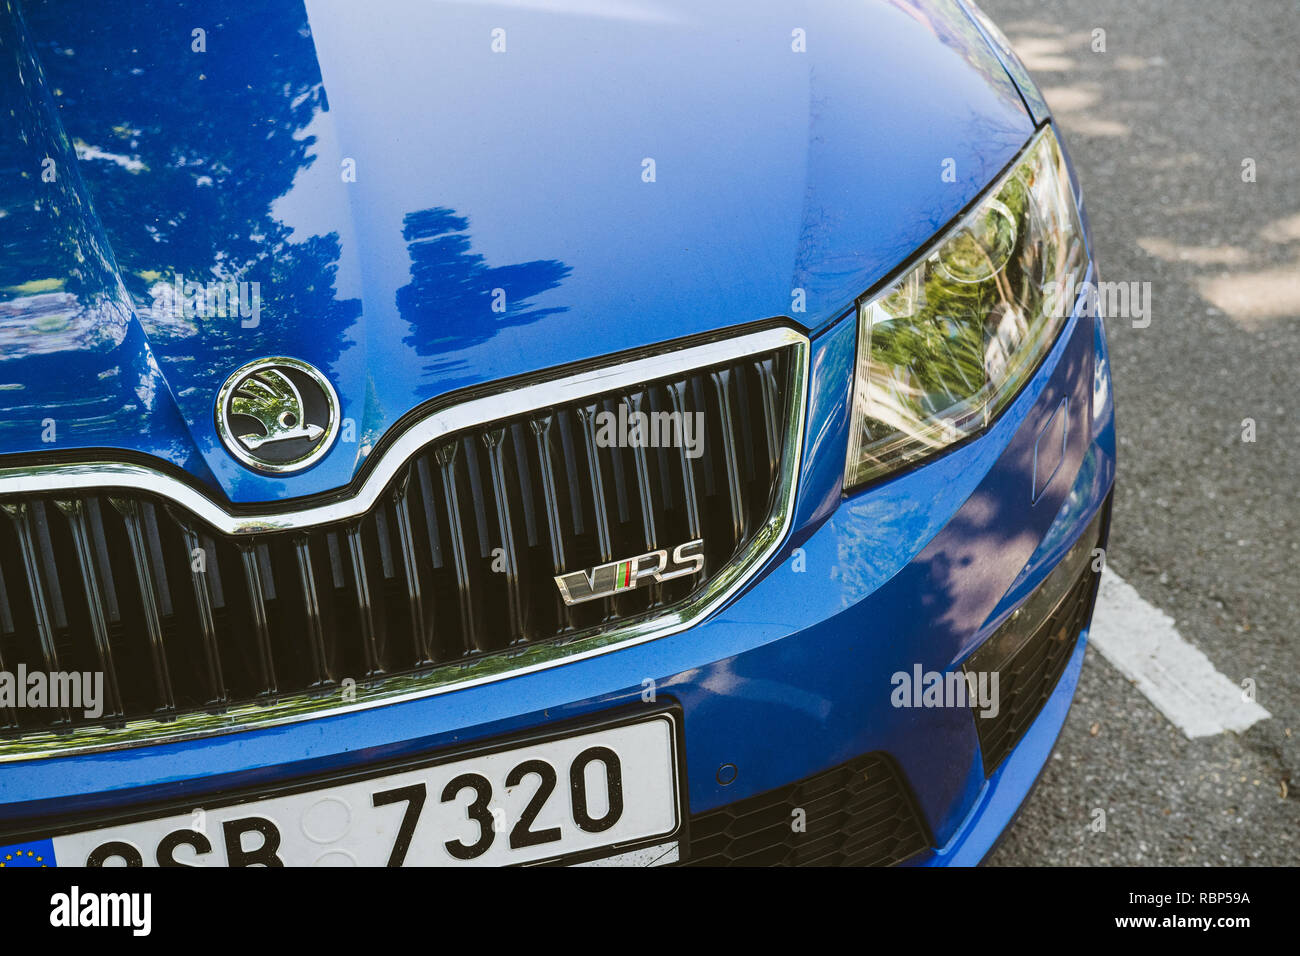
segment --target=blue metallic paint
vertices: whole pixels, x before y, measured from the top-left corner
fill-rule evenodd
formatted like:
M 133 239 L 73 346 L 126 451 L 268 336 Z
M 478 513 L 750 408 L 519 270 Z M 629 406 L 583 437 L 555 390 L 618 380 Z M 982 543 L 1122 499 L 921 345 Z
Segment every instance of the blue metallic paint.
M 1047 707 L 1003 766 L 985 782 L 974 725 L 964 710 L 891 708 L 887 675 L 916 663 L 941 670 L 958 664 L 1043 578 L 1101 505 L 1114 479 L 1115 436 L 1109 400 L 1093 421 L 1094 362 L 1105 359 L 1099 321 L 1076 314 L 1037 374 L 984 436 L 846 499 L 841 489 L 855 333 L 850 305 L 936 234 L 1009 162 L 1033 130 L 1019 93 L 968 18 L 949 2 L 812 5 L 770 16 L 744 5 L 649 7 L 642 22 L 611 13 L 511 13 L 510 55 L 492 60 L 486 40 L 501 11 L 472 5 L 404 4 L 402 17 L 376 18 L 359 5 L 277 5 L 270 14 L 204 4 L 212 38 L 201 62 L 183 52 L 196 12 L 175 4 L 78 13 L 53 0 L 24 6 L 31 38 L 20 41 L 11 6 L 0 20 L 0 89 L 22 121 L 0 133 L 0 166 L 19 166 L 45 151 L 69 164 L 69 137 L 97 150 L 57 187 L 70 216 L 22 219 L 23 232 L 6 232 L 0 293 L 34 277 L 61 279 L 100 336 L 71 348 L 53 331 L 25 335 L 0 325 L 0 453 L 40 453 L 40 409 L 63 401 L 74 426 L 58 448 L 126 448 L 168 461 L 235 503 L 300 496 L 346 485 L 372 442 L 401 415 L 434 394 L 618 350 L 790 312 L 792 288 L 806 289 L 808 309 L 795 323 L 814 332 L 806 442 L 792 536 L 742 593 L 701 626 L 644 645 L 464 691 L 308 722 L 170 745 L 0 765 L 0 820 L 14 821 L 275 782 L 479 739 L 637 703 L 646 677 L 684 709 L 690 805 L 696 814 L 882 748 L 900 760 L 941 848 L 922 862 L 977 862 L 1021 802 L 1059 730 L 1082 662 L 1084 638 Z M 260 354 L 294 353 L 328 368 L 361 439 L 300 476 L 277 480 L 249 474 L 221 452 L 211 428 L 211 396 L 232 367 Z M 270 282 L 264 327 L 250 335 L 206 325 L 171 335 L 147 311 L 149 274 L 196 268 L 226 255 Z M 1068 394 L 1073 418 L 1064 464 L 1037 504 L 1029 505 L 1037 429 Z M 41 183 L 5 177 L 5 209 L 38 201 Z M 16 71 L 33 71 L 38 55 L 55 96 L 13 90 Z M 146 48 L 132 30 L 181 45 L 173 57 L 121 52 Z M 505 317 L 482 309 L 493 287 L 514 289 Z M 790 23 L 807 29 L 808 54 L 789 52 Z M 282 51 L 272 64 L 245 54 L 249 41 Z M 357 182 L 339 182 L 341 158 L 357 160 Z M 730 787 L 715 782 L 722 762 L 741 768 Z M 656 158 L 657 182 L 641 182 L 642 157 Z M 957 183 L 940 180 L 940 162 L 954 157 Z M 73 249 L 100 251 L 79 274 Z M 168 223 L 166 210 L 188 217 L 189 231 Z

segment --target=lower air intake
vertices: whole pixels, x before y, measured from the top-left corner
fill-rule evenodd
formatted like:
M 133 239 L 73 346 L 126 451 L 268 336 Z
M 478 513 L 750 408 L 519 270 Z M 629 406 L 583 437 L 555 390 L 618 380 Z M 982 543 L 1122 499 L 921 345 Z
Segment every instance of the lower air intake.
M 887 866 L 901 862 L 930 846 L 926 830 L 903 776 L 889 757 L 878 753 L 864 756 L 807 779 L 691 818 L 689 866 Z M 793 825 L 796 811 L 802 810 L 806 828 L 800 832 Z
M 1105 542 L 1103 532 L 1108 508 L 1103 508 L 1083 535 L 1025 603 L 963 665 L 969 681 L 974 675 L 998 673 L 998 708 L 995 716 L 982 716 L 979 704 L 973 708 L 986 776 L 991 774 L 1013 749 L 1041 711 L 1062 676 L 1091 613 L 1099 573 L 1092 568 L 1093 548 Z

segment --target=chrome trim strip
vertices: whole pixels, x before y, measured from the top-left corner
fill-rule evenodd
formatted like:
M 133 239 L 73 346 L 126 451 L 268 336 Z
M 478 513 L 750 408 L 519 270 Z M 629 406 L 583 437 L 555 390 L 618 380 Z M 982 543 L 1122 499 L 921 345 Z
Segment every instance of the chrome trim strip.
M 592 657 L 673 634 L 693 626 L 735 594 L 771 557 L 790 530 L 802 452 L 808 385 L 809 339 L 794 329 L 777 327 L 509 390 L 436 411 L 411 425 L 387 450 L 355 496 L 343 502 L 269 516 L 239 517 L 228 513 L 185 483 L 143 466 L 111 462 L 0 469 L 0 495 L 21 495 L 80 489 L 129 488 L 165 497 L 230 535 L 286 530 L 345 520 L 368 512 L 390 480 L 420 449 L 452 432 L 756 354 L 791 346 L 794 350 L 789 417 L 776 507 L 746 549 L 722 569 L 696 598 L 672 612 L 625 623 L 615 629 L 484 657 L 466 664 L 445 665 L 425 674 L 399 675 L 352 689 L 353 701 L 333 707 L 321 695 L 297 694 L 266 704 L 245 704 L 216 713 L 188 713 L 167 721 L 144 719 L 116 728 L 81 728 L 66 734 L 43 732 L 0 742 L 0 762 L 59 757 L 257 729 L 399 703 L 492 682 Z

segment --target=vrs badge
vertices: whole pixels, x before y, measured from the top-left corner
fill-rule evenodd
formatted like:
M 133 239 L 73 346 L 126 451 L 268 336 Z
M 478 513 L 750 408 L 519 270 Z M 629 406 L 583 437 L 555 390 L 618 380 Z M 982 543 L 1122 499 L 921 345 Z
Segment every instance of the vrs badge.
M 677 546 L 670 553 L 665 549 L 655 550 L 638 556 L 556 576 L 555 581 L 566 604 L 571 605 L 610 596 L 618 592 L 636 588 L 647 579 L 662 582 L 698 573 L 704 569 L 703 540 L 697 539 Z
M 306 362 L 286 357 L 276 357 L 259 360 L 241 367 L 228 378 L 219 391 L 215 409 L 217 430 L 225 447 L 234 457 L 255 470 L 271 473 L 291 473 L 307 468 L 323 457 L 333 444 L 339 429 L 339 402 L 335 390 L 321 372 Z

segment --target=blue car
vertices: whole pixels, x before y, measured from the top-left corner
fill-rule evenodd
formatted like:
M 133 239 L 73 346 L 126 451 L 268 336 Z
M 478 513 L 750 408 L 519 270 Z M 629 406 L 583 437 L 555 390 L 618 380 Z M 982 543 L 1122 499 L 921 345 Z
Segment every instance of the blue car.
M 964 865 L 982 861 L 1012 820 L 1054 747 L 1078 681 L 1107 534 L 1116 445 L 1106 345 L 1082 192 L 1044 100 L 1000 33 L 969 0 L 822 2 L 379 3 L 0 0 L 0 866 L 663 864 Z

